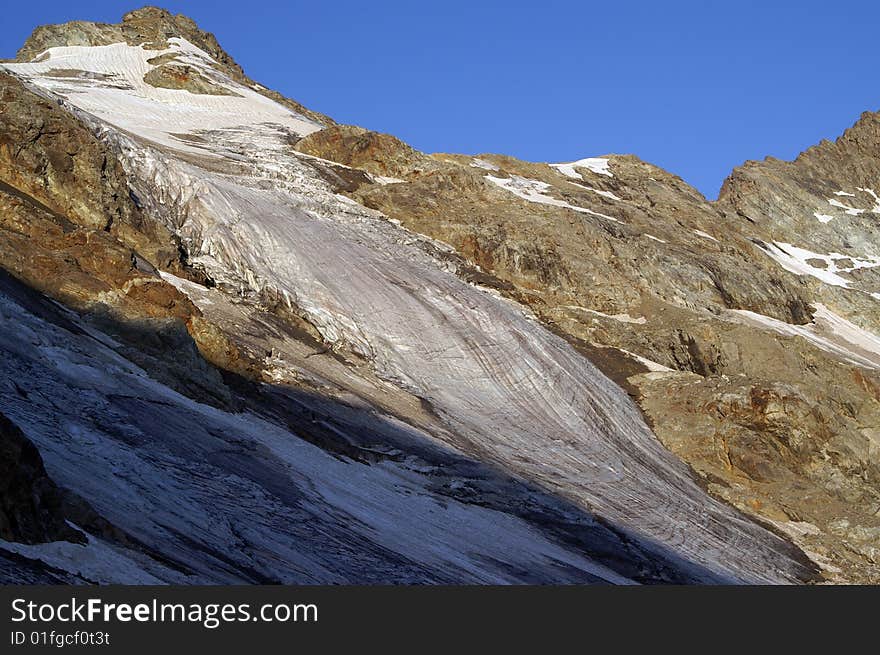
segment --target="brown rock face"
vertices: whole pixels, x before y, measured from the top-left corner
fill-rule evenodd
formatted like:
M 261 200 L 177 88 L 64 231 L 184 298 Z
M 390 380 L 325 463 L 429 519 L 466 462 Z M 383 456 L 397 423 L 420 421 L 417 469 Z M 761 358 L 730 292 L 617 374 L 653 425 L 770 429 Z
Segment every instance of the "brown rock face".
M 523 200 L 487 181 L 487 171 L 456 161 L 438 162 L 438 166 L 406 184 L 363 188 L 356 196 L 368 205 L 406 222 L 409 226 L 449 243 L 483 267 L 521 286 L 556 295 L 559 305 L 581 305 L 615 315 L 647 298 L 692 308 L 751 309 L 794 323 L 809 320 L 809 310 L 799 290 L 767 263 L 750 256 L 754 246 L 734 232 L 735 243 L 721 243 L 699 235 L 698 230 L 707 234 L 732 221 L 679 180 L 631 157 L 613 158 L 614 178 L 584 171 L 585 180 L 577 183 L 547 166 L 497 157 L 498 171 L 488 175 L 504 178 L 514 176 L 548 185 L 553 199 L 577 207 L 573 209 Z M 442 216 L 438 216 L 438 203 L 443 205 Z M 309 138 L 319 139 L 323 131 Z
M 307 136 L 295 144 L 298 151 L 325 159 L 351 167 L 358 168 L 379 176 L 406 177 L 438 168 L 437 164 L 428 157 L 391 135 L 377 133 L 358 127 L 336 125 Z
M 149 70 L 144 77 L 144 81 L 153 86 L 172 89 L 183 89 L 195 94 L 212 95 L 235 95 L 233 92 L 222 86 L 214 83 L 205 77 L 193 67 L 185 65 L 173 64 L 165 64 Z
M 24 89 L 15 79 L 0 73 L 0 94 L 4 100 L 0 113 L 0 201 L 2 205 L 0 255 L 5 268 L 41 290 L 83 309 L 104 293 L 121 303 L 135 305 L 145 295 L 137 288 L 144 283 L 162 284 L 149 260 L 165 267 L 178 260 L 177 244 L 167 230 L 144 218 L 129 194 L 127 181 L 117 159 L 69 114 Z M 140 303 L 142 314 L 157 313 L 153 302 Z M 174 301 L 164 300 L 157 304 L 173 309 Z M 188 313 L 172 310 L 180 318 Z M 169 286 L 171 297 L 178 294 Z M 178 305 L 186 301 L 178 297 Z
M 165 227 L 144 217 L 129 192 L 126 177 L 115 156 L 72 116 L 23 88 L 14 78 L 0 73 L 0 205 L 0 266 L 33 288 L 93 317 L 103 327 L 132 346 L 130 356 L 177 390 L 207 402 L 225 404 L 231 398 L 219 375 L 201 356 L 228 370 L 245 371 L 251 364 L 240 361 L 235 347 L 214 327 L 209 325 L 186 297 L 156 274 L 156 266 L 188 275 L 175 240 Z
M 878 382 L 877 372 L 844 363 L 803 340 L 740 324 L 735 310 L 747 310 L 794 325 L 810 325 L 816 302 L 824 302 L 865 326 L 877 326 L 875 300 L 787 272 L 755 245 L 755 241 L 797 241 L 801 232 L 815 238 L 822 225 L 813 215 L 816 196 L 880 181 L 874 142 L 875 117 L 871 114 L 836 144 L 820 145 L 791 164 L 779 162 L 747 166 L 729 179 L 719 203 L 710 203 L 680 179 L 630 156 L 610 156 L 610 176 L 579 167 L 577 180 L 545 164 L 531 164 L 500 156 L 433 155 L 434 165 L 409 175 L 415 155 L 404 146 L 382 147 L 380 136 L 338 128 L 313 134 L 299 146 L 305 152 L 381 174 L 391 172 L 376 160 L 405 161 L 394 169 L 404 184 L 362 184 L 351 197 L 400 221 L 406 226 L 452 245 L 483 276 L 480 281 L 529 306 L 548 326 L 566 336 L 610 376 L 635 394 L 662 443 L 693 466 L 711 492 L 797 541 L 824 567 L 829 580 L 879 580 L 880 573 L 862 536 L 879 527 L 880 491 L 876 440 L 880 407 L 871 391 Z M 646 368 L 632 353 L 670 369 L 633 375 L 631 366 Z M 859 252 L 837 241 L 817 252 Z M 839 160 L 846 162 L 816 190 L 819 178 Z M 504 184 L 516 189 L 538 189 L 514 194 Z M 807 217 L 792 224 L 791 215 Z M 863 308 L 859 316 L 845 309 Z
M 0 74 L 0 178 L 6 185 L 5 190 L 18 196 L 19 201 L 33 203 L 56 219 L 111 234 L 141 252 L 159 266 L 177 259 L 177 247 L 167 229 L 145 220 L 130 195 L 124 173 L 117 159 L 83 126 L 55 105 L 25 90 L 20 83 L 6 73 Z
M 527 307 L 549 328 L 566 339 L 636 398 L 662 444 L 690 465 L 708 491 L 793 540 L 817 563 L 828 581 L 880 583 L 880 366 L 856 357 L 860 348 L 820 321 L 823 310 L 877 335 L 880 327 L 880 255 L 876 223 L 880 208 L 880 116 L 868 113 L 836 142 L 824 142 L 791 161 L 749 162 L 732 173 L 714 204 L 676 177 L 633 156 L 608 156 L 608 171 L 524 162 L 500 155 L 470 156 L 420 153 L 395 137 L 335 123 L 265 89 L 264 94 L 329 127 L 297 141 L 295 151 L 339 164 L 311 160 L 324 177 L 354 200 L 452 247 L 449 267 L 473 284 L 488 287 Z M 83 312 L 130 345 L 128 355 L 158 379 L 199 400 L 229 407 L 232 395 L 214 366 L 259 379 L 262 344 L 290 348 L 292 329 L 309 331 L 274 305 L 266 312 L 225 297 L 221 321 L 209 322 L 188 298 L 157 276 L 156 267 L 195 279 L 171 234 L 139 209 L 116 158 L 71 116 L 0 73 L 0 266 L 35 288 Z M 251 83 L 215 40 L 186 17 L 149 7 L 126 15 L 120 25 L 77 23 L 39 28 L 18 54 L 28 61 L 51 46 L 125 42 L 161 49 L 173 35 L 185 38 L 215 57 L 225 75 Z M 192 78 L 171 59 L 162 61 L 151 83 L 207 94 L 210 83 Z M 809 275 L 786 268 L 771 257 L 773 243 L 801 248 Z M 7 457 L 25 472 L 21 488 L 41 475 L 23 448 Z M 351 369 L 363 363 L 341 360 L 320 371 L 324 379 L 347 380 Z M 52 531 L 49 519 L 25 520 L 41 539 Z M 373 383 L 364 396 L 378 406 L 391 396 Z M 312 329 L 305 359 L 325 354 Z M 430 414 L 429 408 L 417 407 L 410 415 Z

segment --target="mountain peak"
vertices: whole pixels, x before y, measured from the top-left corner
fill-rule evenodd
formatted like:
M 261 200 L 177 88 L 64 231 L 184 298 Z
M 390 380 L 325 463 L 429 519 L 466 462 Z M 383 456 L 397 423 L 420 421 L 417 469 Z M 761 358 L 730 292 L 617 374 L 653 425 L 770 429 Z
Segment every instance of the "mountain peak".
M 64 562 L 53 544 L 45 547 L 62 571 L 94 582 L 583 582 L 878 582 L 880 407 L 880 119 L 870 113 L 836 142 L 823 142 L 792 163 L 770 158 L 738 169 L 713 203 L 678 177 L 631 155 L 588 156 L 558 163 L 526 162 L 506 155 L 423 154 L 394 136 L 330 122 L 249 80 L 212 36 L 187 17 L 146 6 L 113 23 L 73 22 L 36 29 L 15 63 L 0 63 L 0 469 L 4 438 L 19 450 L 16 429 L 33 441 L 58 485 L 89 504 L 31 520 L 51 540 L 65 520 L 98 534 Z M 13 513 L 48 476 L 13 450 Z M 19 576 L 1 541 L 0 582 Z M 103 570 L 82 573 L 93 559 Z
M 193 19 L 181 14 L 175 15 L 165 9 L 153 6 L 147 6 L 125 13 L 120 23 L 114 24 L 85 21 L 72 21 L 67 23 L 38 26 L 18 52 L 16 58 L 20 62 L 30 62 L 51 47 L 76 46 L 97 46 L 123 42 L 133 45 L 143 45 L 150 49 L 163 49 L 167 47 L 167 39 L 173 37 L 183 38 L 207 53 L 219 63 L 232 78 L 241 80 L 245 77 L 241 68 L 222 48 L 213 34 L 200 29 Z
M 182 14 L 173 14 L 165 9 L 153 6 L 146 6 L 126 13 L 118 24 L 87 21 L 72 21 L 60 24 L 50 24 L 37 27 L 18 52 L 15 61 L 25 63 L 40 60 L 49 48 L 72 46 L 101 46 L 122 43 L 157 51 L 168 49 L 171 37 L 182 38 L 214 59 L 214 66 L 238 83 L 253 88 L 262 95 L 325 126 L 336 124 L 331 118 L 310 110 L 298 102 L 254 82 L 221 46 L 214 34 L 201 30 L 194 20 Z

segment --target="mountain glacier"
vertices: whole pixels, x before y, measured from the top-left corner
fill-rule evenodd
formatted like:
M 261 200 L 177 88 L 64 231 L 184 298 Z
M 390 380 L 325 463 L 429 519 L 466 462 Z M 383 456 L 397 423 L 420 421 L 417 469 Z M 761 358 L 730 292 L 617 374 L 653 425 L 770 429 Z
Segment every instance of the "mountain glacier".
M 402 225 L 400 220 L 341 191 L 338 181 L 356 177 L 390 193 L 409 182 L 299 151 L 294 144 L 331 126 L 281 103 L 188 39 L 176 35 L 160 46 L 127 42 L 50 46 L 28 61 L 2 64 L 3 69 L 86 127 L 122 163 L 131 201 L 146 218 L 176 237 L 188 274 L 149 264 L 147 284 L 170 284 L 197 308 L 199 315 L 263 360 L 263 379 L 232 384 L 238 403 L 221 408 L 181 393 L 135 361 L 108 330 L 50 301 L 25 301 L 17 281 L 5 281 L 0 298 L 2 377 L 17 385 L 0 399 L 0 409 L 38 446 L 51 477 L 114 527 L 102 533 L 71 522 L 88 533 L 86 545 L 0 543 L 5 552 L 43 563 L 50 571 L 96 582 L 661 582 L 801 582 L 814 574 L 806 557 L 779 534 L 709 494 L 691 469 L 659 441 L 632 397 L 526 305 L 492 288 L 460 257 L 458 248 Z M 624 203 L 619 190 L 592 188 L 601 211 L 548 195 L 552 185 L 541 181 L 538 202 L 509 186 L 518 178 L 489 177 L 498 190 L 620 230 L 630 223 L 607 204 Z M 592 158 L 555 167 L 564 178 L 581 179 L 577 166 L 615 184 L 614 161 Z M 761 315 L 740 310 L 739 319 L 753 326 Z M 648 375 L 674 375 L 673 369 L 658 363 Z M 589 310 L 600 320 L 630 314 Z M 650 360 L 617 347 L 643 364 Z

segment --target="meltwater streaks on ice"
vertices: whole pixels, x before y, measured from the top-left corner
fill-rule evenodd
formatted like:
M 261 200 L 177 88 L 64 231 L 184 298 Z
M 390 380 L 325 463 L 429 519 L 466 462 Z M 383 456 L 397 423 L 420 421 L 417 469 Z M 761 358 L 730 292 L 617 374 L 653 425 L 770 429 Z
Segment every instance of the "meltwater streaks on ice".
M 240 85 L 233 86 L 237 96 L 202 96 L 181 90 L 156 89 L 142 82 L 155 51 L 119 44 L 94 48 L 52 48 L 46 62 L 7 66 L 37 86 L 65 95 L 69 103 L 115 127 L 101 132 L 117 149 L 137 193 L 153 216 L 177 231 L 194 261 L 203 265 L 214 278 L 238 287 L 277 292 L 307 317 L 328 341 L 366 356 L 379 376 L 427 401 L 450 430 L 486 458 L 597 511 L 619 526 L 724 576 L 749 581 L 788 579 L 790 566 L 781 541 L 707 496 L 693 481 L 687 468 L 658 443 L 629 397 L 561 339 L 526 318 L 521 310 L 456 278 L 428 241 L 396 226 L 380 215 L 334 193 L 307 162 L 287 146 L 281 127 L 301 135 L 321 127 Z M 529 201 L 559 206 L 611 220 L 617 220 L 552 198 L 539 180 L 489 177 L 490 182 Z M 66 67 L 116 75 L 132 88 L 104 88 L 85 81 L 61 82 L 46 75 L 63 60 Z M 580 167 L 611 177 L 607 160 L 583 160 L 556 167 L 573 178 Z M 192 53 L 193 46 L 177 38 L 169 50 L 193 55 L 193 65 L 208 55 Z M 210 170 L 179 153 L 211 155 Z M 204 135 L 203 142 L 188 140 L 180 132 Z

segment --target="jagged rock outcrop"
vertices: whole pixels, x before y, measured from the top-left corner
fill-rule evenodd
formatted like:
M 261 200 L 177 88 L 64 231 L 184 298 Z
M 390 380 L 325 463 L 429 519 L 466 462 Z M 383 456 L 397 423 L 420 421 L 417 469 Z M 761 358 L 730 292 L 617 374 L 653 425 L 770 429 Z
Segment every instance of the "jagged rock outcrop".
M 880 116 L 866 112 L 857 123 L 834 142 L 825 141 L 807 150 L 790 163 L 770 158 L 762 162 L 749 162 L 734 171 L 722 187 L 718 204 L 735 212 L 751 226 L 752 237 L 762 240 L 764 250 L 782 266 L 797 274 L 811 296 L 838 310 L 848 318 L 871 330 L 880 323 L 880 308 L 874 295 L 880 288 L 880 250 L 877 245 L 876 221 L 880 208 L 876 187 L 880 178 Z
M 81 23 L 39 28 L 0 78 L 0 265 L 34 288 L 80 311 L 73 328 L 7 300 L 0 318 L 26 326 L 31 336 L 10 338 L 4 376 L 26 369 L 32 386 L 54 374 L 41 352 L 64 340 L 59 358 L 89 372 L 79 396 L 65 363 L 56 393 L 82 405 L 87 427 L 35 395 L 8 397 L 0 407 L 24 421 L 70 487 L 115 526 L 113 534 L 93 534 L 89 552 L 109 547 L 132 563 L 129 579 L 179 581 L 743 581 L 880 581 L 876 538 L 880 525 L 880 344 L 874 283 L 877 237 L 870 217 L 877 180 L 876 117 L 870 114 L 835 144 L 822 144 L 791 163 L 749 164 L 735 172 L 714 204 L 676 177 L 629 155 L 558 164 L 529 163 L 498 155 L 427 155 L 388 135 L 334 123 L 253 83 L 210 36 L 185 17 L 147 7 L 126 15 L 120 25 Z M 96 474 L 119 465 L 118 508 L 104 489 L 84 484 L 79 465 Z M 403 495 L 386 484 L 379 461 L 410 481 Z M 416 509 L 439 498 L 445 509 L 437 516 Z M 455 523 L 465 537 L 437 550 Z M 426 550 L 407 541 L 413 531 L 428 534 Z M 144 459 L 149 475 L 116 463 Z M 52 47 L 66 47 L 63 69 L 53 61 Z M 85 579 L 108 579 L 93 561 Z M 829 228 L 844 220 L 857 229 L 846 234 Z M 344 483 L 361 475 L 369 493 Z M 110 334 L 94 343 L 77 331 Z M 290 528 L 318 520 L 316 531 Z M 114 361 L 107 379 L 94 373 Z
M 350 167 L 357 168 L 382 177 L 402 178 L 425 173 L 440 168 L 431 158 L 417 151 L 393 136 L 374 132 L 354 126 L 334 125 L 306 136 L 297 142 L 295 147 L 300 152 L 317 156 Z
M 234 93 L 219 84 L 214 83 L 199 71 L 190 66 L 172 64 L 168 63 L 154 68 L 144 76 L 144 81 L 153 86 L 172 89 L 182 89 L 194 93 L 212 95 L 230 95 Z
M 63 509 L 62 493 L 47 474 L 37 448 L 24 436 L 19 428 L 0 412 L 0 539 L 29 544 L 50 541 L 71 541 L 82 542 L 83 536 L 67 524 Z

